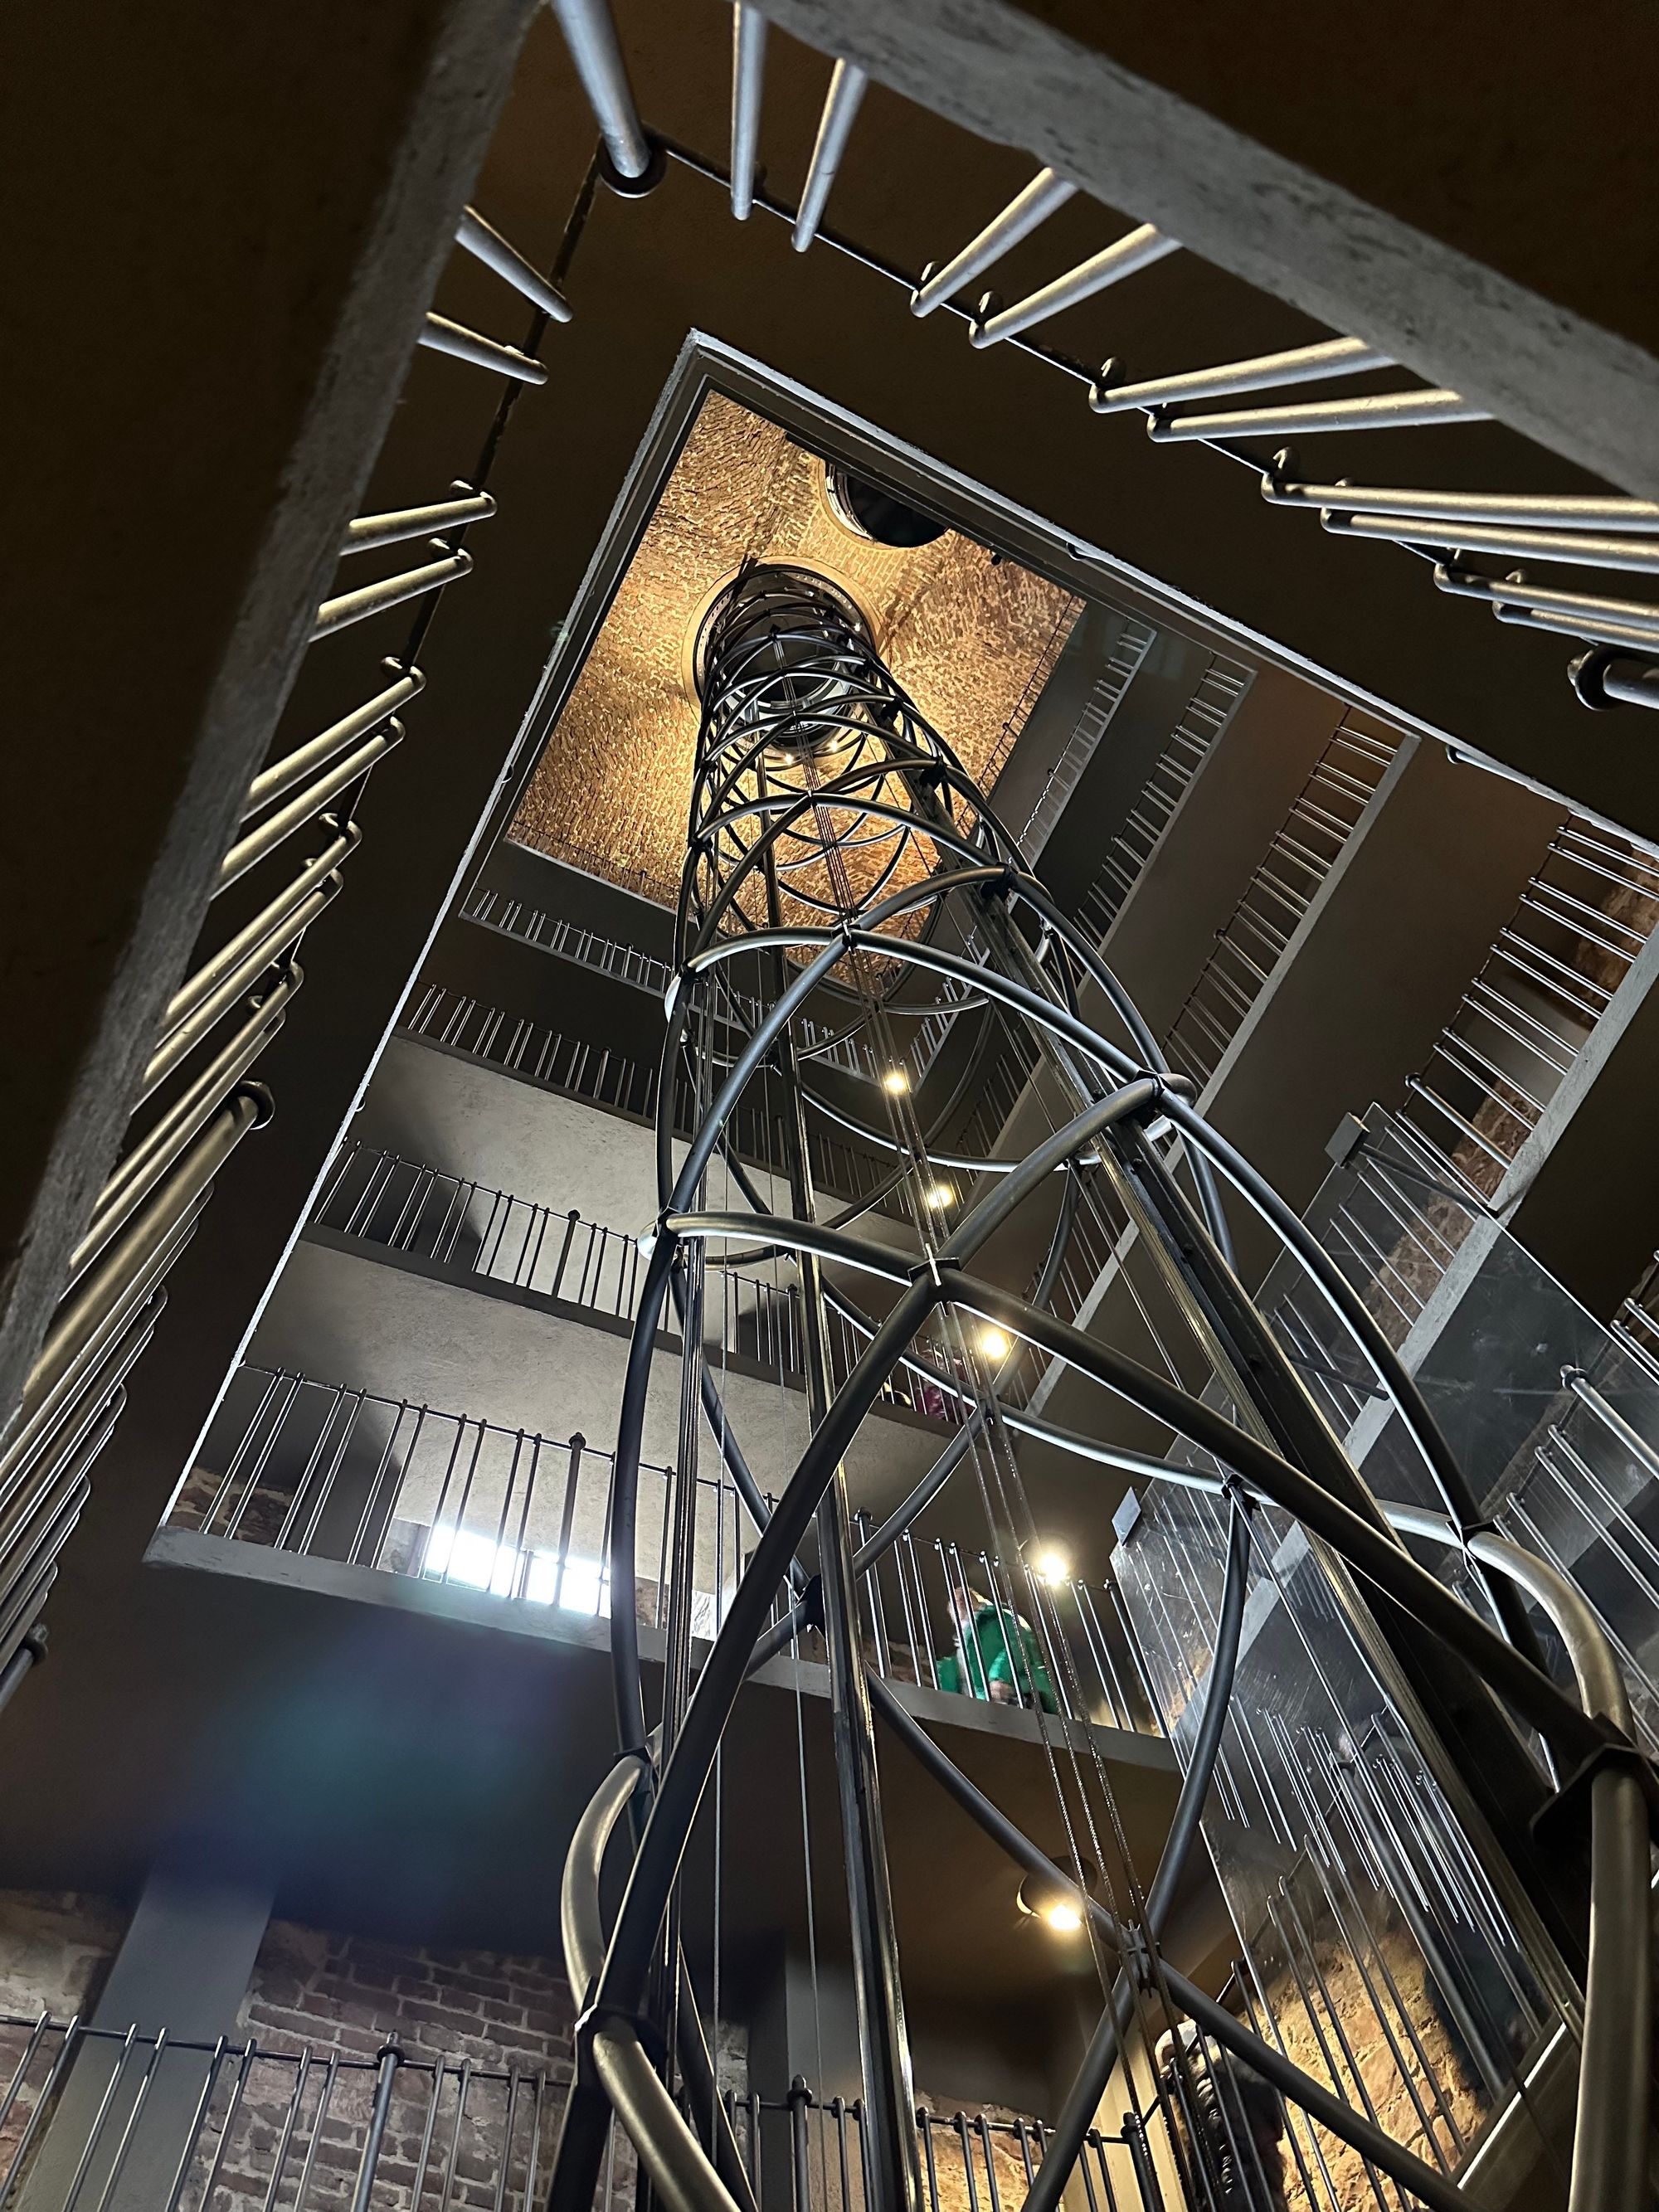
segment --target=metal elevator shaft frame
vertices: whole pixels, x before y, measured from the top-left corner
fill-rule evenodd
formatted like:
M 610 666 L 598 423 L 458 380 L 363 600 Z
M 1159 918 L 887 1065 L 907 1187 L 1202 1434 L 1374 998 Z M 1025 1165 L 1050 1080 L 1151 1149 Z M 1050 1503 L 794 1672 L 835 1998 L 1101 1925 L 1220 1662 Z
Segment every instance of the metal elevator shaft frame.
M 1312 1403 L 1234 1271 L 1214 1175 L 1222 1173 L 1305 1265 L 1374 1368 L 1438 1486 L 1453 1538 L 1479 1557 L 1472 1500 L 1413 1382 L 1337 1269 L 1267 1185 L 1194 1111 L 1100 955 L 1060 914 L 967 775 L 883 664 L 859 611 L 826 580 L 798 570 L 744 569 L 708 616 L 697 659 L 703 706 L 656 1133 L 660 1203 L 618 1424 L 611 1526 L 611 1646 L 623 1766 L 593 1800 L 566 1870 L 566 1940 L 581 2007 L 578 2069 L 553 2177 L 554 2212 L 586 2212 L 605 2126 L 615 2110 L 675 2212 L 744 2212 L 743 2177 L 717 2114 L 683 2113 L 644 2008 L 692 1826 L 743 1680 L 818 1613 L 829 1644 L 867 2102 L 872 2212 L 915 2212 L 916 2154 L 902 1996 L 882 1835 L 872 1709 L 1016 1862 L 1073 1885 L 929 1741 L 862 1662 L 854 1583 L 939 1487 L 927 1479 L 854 1559 L 847 1516 L 845 1453 L 890 1370 L 920 1364 L 989 1431 L 1003 1412 L 977 1360 L 953 1370 L 920 1338 L 939 1314 L 979 1316 L 1114 1391 L 1204 1449 L 1247 1491 L 1302 1522 L 1340 1589 L 1350 1624 L 1413 1729 L 1422 1732 L 1423 1642 L 1487 1711 L 1494 1740 L 1521 1748 L 1506 1710 L 1538 1729 L 1564 1774 L 1625 1747 L 1619 1723 L 1550 1682 L 1519 1633 L 1506 1639 L 1413 1559 Z M 811 1440 L 770 1513 L 723 1414 L 694 1327 L 684 1329 L 683 1409 L 701 1405 L 760 1534 L 665 1751 L 647 1729 L 635 1601 L 635 1505 L 646 1394 L 665 1296 L 683 1300 L 685 1255 L 795 1259 L 805 1295 Z M 991 1188 L 942 1236 L 913 1189 L 917 1255 L 816 1218 L 804 1061 L 861 1036 L 892 1066 L 896 985 L 919 975 L 956 983 L 1034 1031 L 1081 1110 L 1020 1160 L 955 1161 Z M 1237 1405 L 1233 1419 L 1041 1310 L 1076 1211 L 1062 1203 L 1034 1304 L 966 1271 L 988 1237 L 1060 1172 L 1110 1172 Z M 1423 2202 L 1454 2212 L 1456 2190 L 1164 1965 L 1160 1984 L 1200 2027 Z M 1484 1820 L 1431 1728 L 1423 1748 L 1451 1810 L 1492 1859 L 1488 1872 L 1573 2008 L 1573 1986 L 1511 1866 L 1515 1817 L 1498 1794 Z M 770 1209 L 736 1156 L 732 1117 L 751 1085 L 771 1076 L 786 1086 L 781 1151 L 791 1211 Z M 885 1319 L 863 1316 L 837 1285 L 834 1306 L 868 1340 L 836 1388 L 823 1332 L 826 1261 L 884 1279 L 897 1294 Z M 606 1936 L 598 1907 L 597 1865 L 625 1807 L 648 1796 L 617 1924 Z M 896 1188 L 927 1172 L 927 1139 L 905 1112 L 866 1136 L 896 1160 Z M 974 959 L 938 940 L 950 899 L 971 902 L 992 950 Z M 1079 1901 L 1106 1952 L 1128 1966 L 1146 1947 L 1083 1889 Z M 700 1212 L 708 1170 L 723 1149 L 750 1213 Z M 1081 1019 L 1079 982 L 1099 988 L 1128 1035 L 1127 1050 Z M 695 1109 L 690 1153 L 674 1165 L 677 1082 L 683 1049 Z M 1196 1207 L 1145 1125 L 1173 1122 L 1192 1175 Z M 821 1574 L 804 1601 L 796 1549 L 817 1524 Z M 702 2048 L 690 1987 L 678 2033 Z M 773 1621 L 781 1590 L 794 1610 Z
M 851 1924 L 864 2109 L 872 2124 L 861 2136 L 873 2206 L 901 2212 L 923 2212 L 923 2185 L 915 2119 L 917 2100 L 908 2039 L 881 1806 L 874 1721 L 859 1639 L 853 1540 L 845 1464 L 839 1462 L 817 1510 L 817 1607 L 829 1661 L 833 1738 Z M 813 1432 L 823 1426 L 834 1395 L 822 1261 L 804 1253 L 798 1261 L 809 1419 Z M 792 1211 L 804 1223 L 816 1217 L 800 1064 L 787 1030 L 776 1041 L 776 1062 L 784 1092 L 783 1143 Z M 769 854 L 764 866 L 769 918 L 774 930 L 784 924 L 775 854 Z M 787 985 L 781 955 L 771 961 L 778 989 Z M 763 761 L 756 769 L 762 796 L 768 787 Z

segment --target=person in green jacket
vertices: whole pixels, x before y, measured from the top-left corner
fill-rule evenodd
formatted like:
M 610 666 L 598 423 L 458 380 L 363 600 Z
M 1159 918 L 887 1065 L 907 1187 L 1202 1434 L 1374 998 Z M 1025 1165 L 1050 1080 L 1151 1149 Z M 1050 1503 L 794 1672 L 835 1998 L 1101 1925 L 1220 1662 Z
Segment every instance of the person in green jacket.
M 994 1702 L 1037 1704 L 1050 1715 L 1059 1711 L 1053 1685 L 1036 1632 L 1021 1616 L 964 1585 L 951 1593 L 951 1606 L 956 1632 L 956 1655 L 941 1659 L 936 1669 L 939 1687 Z

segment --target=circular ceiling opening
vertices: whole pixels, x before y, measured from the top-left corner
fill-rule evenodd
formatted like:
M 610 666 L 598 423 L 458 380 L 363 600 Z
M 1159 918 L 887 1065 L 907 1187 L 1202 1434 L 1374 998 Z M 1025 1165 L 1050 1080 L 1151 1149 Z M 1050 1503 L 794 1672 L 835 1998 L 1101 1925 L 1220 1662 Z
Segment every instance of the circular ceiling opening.
M 837 462 L 824 463 L 824 486 L 828 502 L 837 520 L 853 534 L 873 542 L 895 548 L 915 548 L 932 543 L 945 534 L 946 526 L 902 501 L 878 485 Z

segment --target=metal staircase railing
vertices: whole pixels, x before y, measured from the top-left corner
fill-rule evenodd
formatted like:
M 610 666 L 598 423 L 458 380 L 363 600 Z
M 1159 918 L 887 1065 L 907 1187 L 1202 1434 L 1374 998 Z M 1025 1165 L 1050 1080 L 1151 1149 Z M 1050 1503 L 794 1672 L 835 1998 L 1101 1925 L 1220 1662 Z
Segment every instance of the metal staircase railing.
M 217 1176 L 243 1139 L 267 1119 L 272 1101 L 251 1071 L 283 1024 L 303 979 L 298 956 L 307 931 L 343 888 L 342 869 L 360 838 L 356 810 L 370 774 L 405 736 L 399 714 L 424 687 L 416 657 L 440 594 L 473 566 L 464 539 L 495 512 L 486 483 L 495 444 L 519 392 L 547 378 L 536 353 L 549 324 L 570 313 L 557 289 L 470 207 L 455 234 L 458 248 L 488 265 L 532 313 L 523 347 L 506 345 L 428 313 L 417 342 L 507 379 L 489 438 L 472 473 L 425 505 L 358 516 L 348 525 L 338 552 L 343 562 L 421 538 L 437 557 L 333 593 L 317 608 L 311 644 L 404 605 L 418 608 L 401 650 L 384 665 L 390 681 L 341 720 L 271 760 L 251 781 L 234 838 L 223 856 L 191 971 L 167 1004 L 134 1099 L 122 1152 L 71 1259 L 69 1281 L 0 1454 L 0 1672 L 20 1650 L 56 1577 L 58 1558 L 90 1494 L 90 1468 L 125 1404 L 124 1379 L 149 1340 L 166 1298 L 165 1277 L 191 1235 Z

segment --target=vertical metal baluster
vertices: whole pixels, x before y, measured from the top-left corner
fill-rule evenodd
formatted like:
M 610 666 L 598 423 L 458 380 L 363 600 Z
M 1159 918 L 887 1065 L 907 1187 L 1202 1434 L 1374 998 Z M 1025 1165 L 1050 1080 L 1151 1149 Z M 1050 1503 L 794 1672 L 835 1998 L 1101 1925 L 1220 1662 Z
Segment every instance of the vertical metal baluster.
M 1128 2148 L 1145 2212 L 1163 2212 L 1163 2197 L 1145 2124 L 1137 2111 L 1126 2111 L 1122 2122 L 1123 2140 Z
M 450 1261 L 470 1210 L 472 1196 L 477 1188 L 474 1182 L 453 1176 L 446 1179 L 453 1185 L 449 1205 L 433 1239 L 432 1257 L 441 1263 Z
M 375 2173 L 386 2133 L 398 2070 L 403 2058 L 399 2047 L 390 2041 L 378 2053 L 375 2091 L 353 2196 L 351 2212 L 368 2212 Z M 321 2134 L 321 2115 L 316 2133 Z
M 347 1221 L 345 1233 L 368 1241 L 385 1242 L 373 1235 L 374 1217 L 401 1160 L 398 1155 L 383 1152 L 375 1158 L 375 1164 Z
M 497 1262 L 510 1220 L 514 1202 L 510 1194 L 496 1190 L 490 1190 L 490 1211 L 481 1243 L 478 1256 L 474 1264 L 474 1272 L 491 1277 L 495 1274 Z
M 471 2081 L 472 2063 L 470 2058 L 463 2061 L 457 2080 L 457 2098 L 453 2131 L 447 2159 L 439 2212 L 449 2212 L 454 2187 L 467 2100 Z
M 856 2212 L 852 2202 L 847 2135 L 847 2112 L 843 2099 L 838 2094 L 831 2100 L 830 2109 L 835 2126 L 837 2153 L 840 2197 L 836 2212 Z
M 346 1556 L 348 1564 L 361 1564 L 362 1549 L 373 1521 L 387 1468 L 397 1446 L 404 1414 L 410 1410 L 406 1401 L 398 1401 L 391 1430 L 366 1494 L 364 1504 Z M 417 1416 L 413 1441 L 417 1443 L 422 1416 Z
M 112 2074 L 104 2089 L 64 2202 L 63 2212 L 73 2212 L 87 2175 L 137 2035 L 137 2023 L 132 2023 L 125 2032 Z
M 890 1648 L 887 1630 L 878 1565 L 866 1571 L 864 1577 L 869 1603 L 875 1643 L 878 1668 L 883 1676 L 890 1678 L 893 1671 Z M 860 1526 L 860 1540 L 865 1540 L 872 1531 L 871 1516 L 862 1512 L 858 1517 Z
M 1086 1648 L 1094 1666 L 1101 1696 L 1114 1725 L 1127 1729 L 1133 1729 L 1133 1722 L 1115 1693 L 1115 1674 L 1109 1676 L 1106 1657 L 1098 1638 L 1098 1620 L 1093 1614 L 1092 1600 L 1085 1587 L 1073 1580 L 1066 1584 Z
M 975 2177 L 974 2172 L 968 2121 L 965 2113 L 958 2110 L 951 2122 L 958 2139 L 963 2159 L 968 2199 L 968 2212 L 980 2212 L 979 2193 Z
M 570 1438 L 568 1448 L 569 1456 L 562 1509 L 552 1603 L 556 1608 L 561 1602 L 562 1585 L 568 1561 L 585 1438 L 578 1432 Z
M 455 1513 L 449 1553 L 441 1578 L 447 1584 L 453 1572 L 455 1552 L 465 1528 L 466 1516 L 481 1455 L 491 1426 L 481 1419 L 473 1424 L 477 1431 Z M 461 1425 L 463 1431 L 467 1425 L 464 1419 Z
M 908 1648 L 911 1655 L 911 1677 L 920 1685 L 921 1661 L 920 1656 L 921 1644 L 919 1639 L 904 1570 L 902 1553 L 896 1547 L 893 1553 L 895 1573 Z M 931 1648 L 928 1653 L 928 1663 L 932 1664 Z
M 295 2067 L 287 2109 L 276 2147 L 276 2153 L 264 2204 L 264 2212 L 275 2212 L 283 2172 L 289 2158 L 301 2100 L 309 2076 L 313 2055 L 308 2044 L 303 2045 Z
M 352 1141 L 345 1146 L 331 1165 L 322 1192 L 317 1202 L 315 1214 L 317 1220 L 321 1223 L 337 1195 L 347 1176 L 363 1154 L 364 1148 L 360 1141 Z
M 413 1230 L 432 1170 L 400 1158 L 398 1164 L 410 1167 L 413 1171 L 410 1186 L 391 1232 L 383 1241 L 392 1249 L 404 1250 L 410 1249 Z
M 281 1370 L 270 1372 L 269 1379 L 252 1416 L 248 1419 L 198 1525 L 200 1533 L 210 1533 L 211 1524 L 229 1491 L 253 1437 L 258 1433 L 272 1399 L 285 1381 L 290 1384 L 283 1411 L 276 1415 L 272 1433 L 280 1427 L 283 1416 L 298 1386 L 298 1378 L 289 1378 Z
M 433 1537 L 443 1524 L 443 1513 L 469 1423 L 464 1417 L 443 1416 L 445 1419 L 453 1421 L 454 1432 L 423 1551 L 419 1573 L 423 1578 L 429 1573 Z
M 539 2071 L 532 2078 L 532 2097 L 530 2137 L 526 2157 L 525 2182 L 520 2202 L 520 2212 L 536 2212 L 536 2193 L 544 2118 L 545 2078 Z M 418 2208 L 412 2202 L 409 2212 L 418 2212 Z
M 328 1395 L 328 1407 L 321 1428 L 302 1469 L 272 1547 L 283 1549 L 307 1492 L 313 1474 L 331 1434 L 335 1416 L 348 1394 L 344 1386 L 336 1386 Z M 238 1522 L 247 1504 L 249 1493 L 244 1497 L 237 1518 Z M 235 1534 L 234 1522 L 228 1533 Z
M 266 1468 L 282 1437 L 289 1415 L 304 1387 L 303 1378 L 296 1375 L 281 1377 L 289 1384 L 282 1405 L 273 1417 L 264 1439 L 254 1458 L 241 1494 L 225 1526 L 224 1535 L 227 1540 L 234 1540 L 251 1500 L 263 1480 Z M 210 1510 L 209 1521 L 228 1490 L 232 1477 L 228 1473 Z M 239 1459 L 242 1447 L 237 1448 Z
M 9 2117 L 28 2069 L 43 2040 L 53 2025 L 51 2012 L 47 2010 L 41 2013 L 34 2021 L 10 2081 L 0 2103 L 0 2130 L 3 2128 Z
M 654 1605 L 653 1625 L 659 1628 L 664 1626 L 664 1592 L 666 1577 L 667 1551 L 673 1512 L 673 1499 L 680 1478 L 678 1471 L 672 1468 L 665 1470 L 660 1523 L 660 1540 Z
M 70 2017 L 65 2024 L 62 2043 L 21 2136 L 0 2186 L 0 2205 L 6 2203 L 14 2184 L 27 2159 L 40 2124 L 55 2103 L 58 2091 L 76 2045 L 86 2038 L 78 2014 Z
M 985 1572 L 1009 1663 L 1010 1681 L 1018 1707 L 1024 1710 L 1029 1700 L 1021 1682 L 1023 1649 L 1016 1627 L 1018 1616 L 1010 1606 L 1006 1606 L 998 1565 L 981 1550 L 978 1555 Z M 986 1695 L 990 1696 L 989 1668 L 986 1669 Z M 1036 1702 L 1034 1689 L 1029 1701 L 1034 1707 Z
M 123 2126 L 109 2171 L 97 2200 L 96 2212 L 105 2212 L 126 2162 L 133 2136 L 139 2124 L 167 2045 L 167 2031 L 163 2027 L 157 2032 L 132 2105 Z
M 206 2074 L 184 2136 L 184 2150 L 179 2151 L 179 2162 L 173 2169 L 173 2182 L 161 2205 L 161 2212 L 176 2212 L 195 2155 L 201 2146 L 201 2133 L 208 2118 L 208 2107 L 212 2102 L 212 2094 L 219 2087 L 219 2074 L 228 2052 L 228 2038 L 222 2035 L 212 2048 Z M 210 2204 L 210 2192 L 203 2191 L 200 2205 Z
M 568 1210 L 566 1229 L 555 1271 L 550 1295 L 555 1297 L 558 1297 L 576 1227 L 580 1219 L 579 1209 L 574 1207 Z
M 545 1439 L 533 1432 L 529 1438 L 531 1447 L 530 1468 L 524 1485 L 518 1526 L 514 1542 L 515 1562 L 510 1594 L 521 1597 L 526 1592 L 533 1560 L 532 1550 L 527 1542 L 527 1532 L 539 1471 L 539 1453 Z
M 919 2108 L 919 2117 L 922 2142 L 924 2170 L 927 2192 L 929 2212 L 941 2212 L 935 2152 L 933 2136 L 934 2117 L 927 2108 Z
M 920 1647 L 926 1653 L 930 1686 L 938 1689 L 938 1671 L 921 1566 L 915 1552 L 912 1531 L 908 1527 L 903 1533 L 901 1547 L 901 1559 L 908 1559 L 916 1597 Z M 901 1571 L 901 1588 L 904 1584 Z
M 787 2099 L 790 2130 L 789 2134 L 793 2212 L 812 2212 L 811 2197 L 807 2113 L 812 2100 L 805 2079 L 798 2074 L 792 2078 Z
M 1267 1916 L 1277 1935 L 1334 2093 L 1351 2102 L 1302 1966 L 1302 1962 L 1269 1894 L 1264 1899 Z M 1313 1975 L 1325 2014 L 1358 2093 L 1361 2108 L 1375 2124 L 1376 2109 L 1356 2062 L 1346 2030 L 1336 2012 L 1284 1878 L 1276 1885 L 1294 1923 L 1301 1951 Z M 1377 2171 L 1368 2159 L 1363 2161 L 1371 2191 L 1381 2212 L 1388 2212 L 1388 2203 Z
M 552 1217 L 551 1209 L 544 1205 L 536 1205 L 532 1210 L 532 1217 L 536 1231 L 533 1249 L 530 1253 L 527 1264 L 518 1279 L 525 1286 L 533 1288 L 537 1271 L 539 1267 L 547 1233 Z
M 1107 2212 L 1118 2212 L 1118 2202 L 1107 2151 L 1109 2138 L 1103 2137 L 1097 2130 L 1091 2130 L 1088 2140 L 1092 2142 L 1107 2203 Z M 1093 2191 L 1088 2183 L 1088 2167 L 1086 2155 L 1080 2162 L 1091 2204 L 1091 2212 L 1096 2212 Z M 1310 2203 L 1307 2212 L 1313 2212 Z
M 989 2124 L 982 2112 L 977 2118 L 976 2124 L 986 2168 L 990 2212 L 1001 2212 L 1000 2192 L 995 2175 L 994 2149 Z
M 520 1430 L 515 1432 L 494 1544 L 487 1590 L 493 1592 L 518 1479 L 518 1471 L 526 1440 L 526 1432 Z
M 751 2091 L 747 2101 L 749 2111 L 749 2160 L 750 2182 L 760 2212 L 764 2212 L 762 2204 L 762 2179 L 763 2164 L 760 2142 L 761 2103 L 758 2093 Z
M 360 1390 L 354 1394 L 354 1403 L 320 1486 L 316 1501 L 310 1513 L 303 1536 L 295 1548 L 301 1554 L 309 1554 L 323 1514 L 329 1502 L 363 1407 L 366 1394 Z
M 581 1253 L 581 1281 L 575 1285 L 575 1303 L 579 1305 L 591 1305 L 592 1301 L 588 1297 L 588 1273 L 592 1268 L 592 1242 L 598 1235 L 598 1225 L 587 1220 L 584 1226 L 588 1233 L 586 1246 Z
M 251 2038 L 240 2048 L 236 2075 L 208 2172 L 198 2202 L 198 2212 L 210 2212 L 221 2176 L 252 2066 L 259 2055 L 256 2040 Z M 173 2212 L 186 2172 L 185 2162 L 181 2162 L 167 2212 Z M 209 2106 L 205 2102 L 201 2108 L 204 2121 Z M 185 2161 L 190 2155 L 191 2145 L 186 2145 Z
M 1299 2117 L 1324 2185 L 1323 2195 L 1328 2206 L 1334 2208 L 1338 2204 L 1334 2187 L 1311 2119 L 1287 2103 L 1285 2110 L 1285 2140 L 1290 2146 L 1300 2185 L 1310 2208 L 1316 2207 L 1318 2201 L 1312 2178 L 1295 2123 Z M 1247 2022 L 1259 2036 L 1267 2033 L 1250 1989 L 1256 1978 L 1253 1961 L 1243 1960 L 1234 1962 Z
M 322 2082 L 295 2196 L 290 2212 L 304 2212 L 312 2181 L 328 2109 L 331 2100 L 340 2064 L 339 2053 L 331 2051 L 325 2063 Z
M 520 2092 L 520 2069 L 514 2063 L 509 2070 L 501 2158 L 499 2164 L 492 2212 L 504 2212 Z M 366 2207 L 356 2206 L 352 2212 L 366 2212 Z
M 434 2062 L 432 2067 L 433 2082 L 432 2094 L 425 2116 L 414 2179 L 410 2190 L 408 2212 L 419 2212 L 425 2187 L 446 2069 L 441 2062 Z M 205 2199 L 198 2212 L 212 2212 L 211 2204 Z
M 1380 1972 L 1380 1976 L 1459 2154 L 1463 2148 L 1463 2137 L 1388 1965 L 1385 1951 L 1374 1935 L 1343 1865 L 1338 1839 L 1302 1774 L 1290 1735 L 1276 1715 L 1268 1715 L 1268 1726 L 1280 1743 L 1281 1756 L 1311 1838 L 1309 1856 L 1328 1907 L 1380 2024 L 1427 2142 L 1443 2171 L 1450 2168 L 1411 2069 L 1363 1955 L 1369 1948 Z M 1339 1905 L 1334 1881 L 1340 1885 L 1353 1919 Z
M 1144 1656 L 1115 1584 L 1108 1583 L 1105 1589 L 1123 1634 L 1125 1648 L 1134 1667 L 1146 1710 L 1152 1721 L 1154 1733 L 1167 1735 L 1162 1710 L 1154 1692 Z

